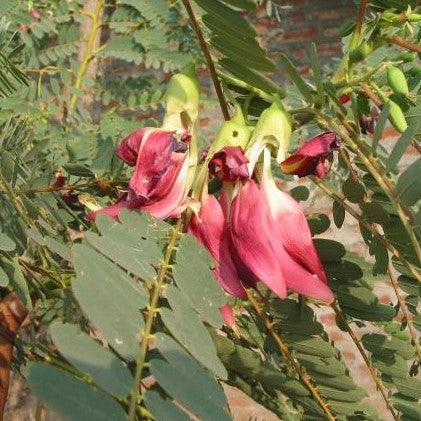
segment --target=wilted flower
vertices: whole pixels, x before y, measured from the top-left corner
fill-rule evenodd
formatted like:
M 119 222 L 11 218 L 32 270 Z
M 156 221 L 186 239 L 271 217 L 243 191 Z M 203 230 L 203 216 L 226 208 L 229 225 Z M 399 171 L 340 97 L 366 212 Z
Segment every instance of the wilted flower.
M 367 116 L 364 114 L 360 117 L 359 121 L 360 129 L 361 127 L 361 132 L 366 135 L 371 135 L 374 133 L 375 127 L 379 118 L 380 114 L 379 109 L 377 106 L 371 108 L 370 114 L 371 115 Z
M 315 137 L 308 141 L 300 148 L 288 158 L 281 163 L 281 169 L 283 173 L 290 175 L 297 175 L 301 177 L 314 174 L 323 179 L 327 174 L 332 156 L 332 152 L 339 148 L 338 139 L 335 133 L 331 132 L 326 132 Z
M 209 163 L 209 173 L 226 182 L 233 182 L 239 179 L 247 179 L 249 175 L 247 166 L 248 160 L 239 146 L 226 146 L 214 155 Z
M 186 184 L 188 168 L 188 144 L 191 136 L 186 132 L 180 133 L 153 128 L 143 128 L 133 133 L 124 139 L 116 149 L 117 156 L 129 165 L 135 166 L 135 170 L 129 183 L 128 192 L 114 205 L 104 208 L 97 212 L 107 214 L 116 219 L 119 211 L 124 208 L 142 210 L 148 212 L 153 216 L 159 219 L 163 219 L 171 216 L 178 216 L 184 208 L 188 188 Z

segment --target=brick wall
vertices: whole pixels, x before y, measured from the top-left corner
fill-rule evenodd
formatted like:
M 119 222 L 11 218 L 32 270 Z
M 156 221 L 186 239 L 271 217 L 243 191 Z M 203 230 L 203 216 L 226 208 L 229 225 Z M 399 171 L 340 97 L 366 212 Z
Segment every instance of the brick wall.
M 275 17 L 268 18 L 264 8 L 257 12 L 256 21 L 256 27 L 261 37 L 262 43 L 276 61 L 277 52 L 285 52 L 304 74 L 308 72 L 310 66 L 309 49 L 311 41 L 316 44 L 322 64 L 326 64 L 341 54 L 341 42 L 337 29 L 346 21 L 356 16 L 357 10 L 353 0 L 280 0 L 276 2 L 280 21 Z M 282 77 L 282 73 L 277 77 Z

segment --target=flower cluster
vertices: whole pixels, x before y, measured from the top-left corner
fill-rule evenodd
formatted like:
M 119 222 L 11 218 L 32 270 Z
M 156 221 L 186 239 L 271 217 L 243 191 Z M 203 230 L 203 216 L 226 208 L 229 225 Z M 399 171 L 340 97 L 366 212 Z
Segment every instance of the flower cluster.
M 272 153 L 285 172 L 300 175 L 314 173 L 321 177 L 325 176 L 331 151 L 337 148 L 337 137 L 332 133 L 325 133 L 312 140 L 289 158 L 285 159 L 291 133 L 291 119 L 276 97 L 271 107 L 264 111 L 254 128 L 247 123 L 238 106 L 235 117 L 223 124 L 207 153 L 201 160 L 201 169 L 194 175 L 197 164 L 197 154 L 194 127 L 198 106 L 198 86 L 191 73 L 187 79 L 178 79 L 169 90 L 163 128 L 143 128 L 126 137 L 116 149 L 117 156 L 134 169 L 127 190 L 114 205 L 102 209 L 90 215 L 92 219 L 99 213 L 105 213 L 116 219 L 122 208 L 143 210 L 160 219 L 178 216 L 194 201 L 196 206 L 191 206 L 192 214 L 187 229 L 212 255 L 216 263 L 213 273 L 225 291 L 234 297 L 247 298 L 247 288 L 254 288 L 259 281 L 283 300 L 290 290 L 329 303 L 333 301 L 333 295 L 327 284 L 327 278 L 314 245 L 306 218 L 299 204 L 288 194 L 277 188 L 271 169 Z M 218 178 L 223 184 L 218 196 L 208 194 L 208 177 Z M 224 308 L 222 314 L 231 314 L 229 308 Z M 192 189 L 192 200 L 188 196 Z

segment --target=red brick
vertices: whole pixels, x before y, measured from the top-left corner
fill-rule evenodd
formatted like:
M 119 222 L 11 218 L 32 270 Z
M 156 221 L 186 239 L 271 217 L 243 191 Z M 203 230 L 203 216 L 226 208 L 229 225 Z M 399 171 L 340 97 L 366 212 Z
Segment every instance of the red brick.
M 319 44 L 317 45 L 317 49 L 318 51 L 321 56 L 326 56 L 337 55 L 341 53 L 342 49 L 342 45 L 338 42 L 334 43 L 325 43 Z
M 317 36 L 318 32 L 316 28 L 304 28 L 306 29 L 291 30 L 287 30 L 283 33 L 282 38 L 283 41 L 292 42 L 297 42 L 309 41 L 313 39 Z
M 327 37 L 333 37 L 337 38 L 339 36 L 338 33 L 338 28 L 336 27 L 331 27 L 333 28 L 328 28 L 323 31 L 323 35 Z
M 300 62 L 307 61 L 308 59 L 308 53 L 306 48 L 296 48 L 298 49 L 294 49 L 292 55 L 294 59 Z

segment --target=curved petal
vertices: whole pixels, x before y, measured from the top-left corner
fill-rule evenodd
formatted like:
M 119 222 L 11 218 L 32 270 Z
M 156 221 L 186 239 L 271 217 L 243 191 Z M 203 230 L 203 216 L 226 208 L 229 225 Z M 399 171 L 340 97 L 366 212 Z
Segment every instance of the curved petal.
M 227 303 L 225 305 L 220 308 L 219 309 L 221 315 L 224 321 L 225 325 L 233 329 L 236 327 L 235 317 L 234 312 L 231 306 Z
M 149 201 L 139 206 L 139 209 L 147 212 L 158 219 L 164 219 L 170 216 L 177 211 L 178 207 L 182 205 L 185 199 L 187 193 L 186 190 L 186 180 L 188 172 L 188 157 L 186 154 L 183 159 L 181 168 L 177 175 L 177 176 L 173 183 L 169 186 L 169 190 L 167 190 L 165 195 L 155 201 Z
M 130 208 L 130 203 L 127 199 L 127 193 L 120 197 L 117 202 L 112 205 L 102 208 L 96 211 L 91 212 L 86 215 L 86 219 L 94 221 L 98 214 L 105 214 L 117 221 L 119 221 L 118 215 L 121 210 L 125 209 Z
M 249 179 L 242 187 L 232 203 L 230 219 L 230 231 L 236 257 L 235 262 L 241 278 L 245 277 L 251 281 L 259 280 L 281 298 L 286 298 L 286 284 L 280 267 L 281 263 L 277 245 L 281 242 L 278 233 L 270 216 L 265 199 L 254 181 Z M 243 273 L 243 267 L 248 271 Z M 251 274 L 253 278 L 249 279 Z
M 214 274 L 226 292 L 231 295 L 241 298 L 246 298 L 246 293 L 233 262 L 229 248 L 229 240 L 223 212 L 219 203 L 214 196 L 209 195 L 203 199 L 201 209 L 198 217 L 194 215 L 191 219 L 188 229 L 188 232 L 194 235 L 199 242 L 205 246 L 217 263 L 217 267 L 213 270 Z
M 174 138 L 173 132 L 159 130 L 155 130 L 145 135 L 138 153 L 135 170 L 129 183 L 129 187 L 133 195 L 146 201 L 154 194 L 158 191 L 163 197 L 170 188 L 176 174 L 172 157 L 175 147 L 176 140 Z M 162 179 L 169 177 L 172 179 L 163 184 Z
M 221 180 L 227 182 L 233 182 L 239 179 L 243 180 L 249 178 L 248 168 L 247 167 L 248 160 L 245 156 L 241 147 L 237 146 L 226 146 L 214 155 L 209 163 L 209 170 L 212 175 L 214 175 Z
M 265 150 L 264 170 L 262 178 L 261 190 L 268 204 L 271 216 L 276 222 L 279 230 L 282 243 L 285 249 L 294 260 L 313 274 L 317 275 L 321 281 L 327 284 L 327 278 L 322 264 L 313 243 L 311 232 L 303 211 L 298 203 L 292 197 L 278 189 L 274 181 L 270 168 L 270 159 Z
M 146 138 L 150 132 L 157 129 L 145 127 L 147 128 L 142 128 L 132 133 L 128 136 L 122 140 L 115 150 L 115 154 L 122 160 L 130 166 L 134 166 L 136 163 L 139 151 L 144 138 Z

